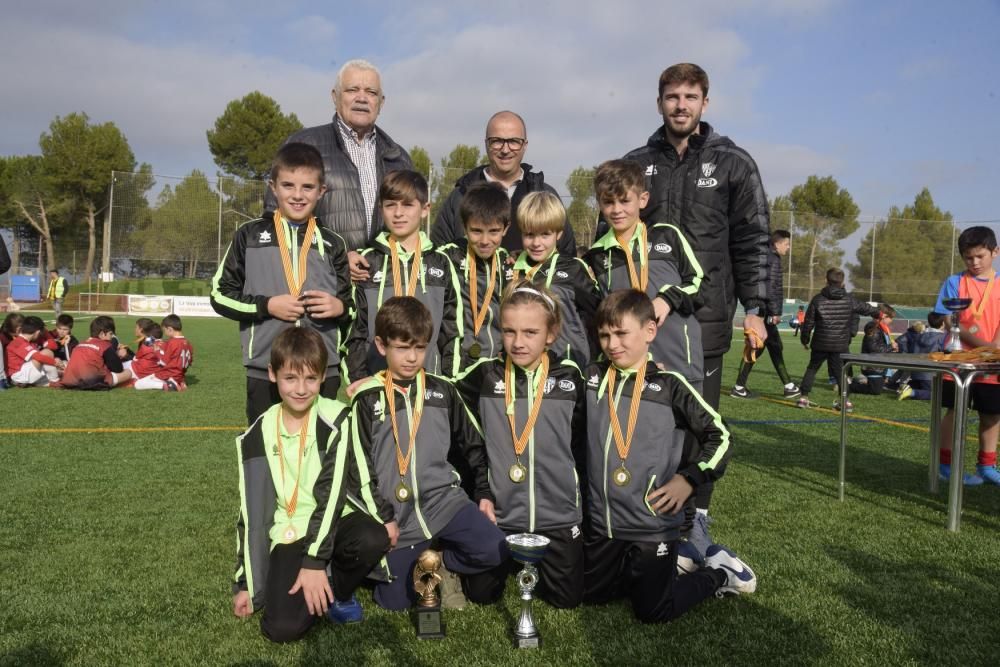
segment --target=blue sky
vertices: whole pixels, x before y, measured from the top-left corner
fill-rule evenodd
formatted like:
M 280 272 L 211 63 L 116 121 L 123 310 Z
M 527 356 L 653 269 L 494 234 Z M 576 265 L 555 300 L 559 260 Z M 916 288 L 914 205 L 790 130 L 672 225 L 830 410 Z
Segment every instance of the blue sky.
M 939 205 L 960 220 L 1000 220 L 1000 208 L 994 196 L 1000 174 L 1000 4 L 993 2 L 926 3 L 819 0 L 720 0 L 699 7 L 689 2 L 435 2 L 425 3 L 189 2 L 153 3 L 106 0 L 99 7 L 51 0 L 5 6 L 5 38 L 0 49 L 0 154 L 36 153 L 38 137 L 54 116 L 85 110 L 94 121 L 114 121 L 127 135 L 138 160 L 151 163 L 158 174 L 183 175 L 195 168 L 215 173 L 204 135 L 228 102 L 258 88 L 309 125 L 330 121 L 329 89 L 340 62 L 359 56 L 380 65 L 388 101 L 379 123 L 404 146 L 423 145 L 437 161 L 457 143 L 479 143 L 489 114 L 510 107 L 527 117 L 530 141 L 527 158 L 559 188 L 575 165 L 593 165 L 642 144 L 660 122 L 654 107 L 658 72 L 675 61 L 699 62 L 713 80 L 706 120 L 749 150 L 759 163 L 769 195 L 783 194 L 812 174 L 832 175 L 853 194 L 864 216 L 883 216 L 891 205 L 906 205 L 926 185 Z

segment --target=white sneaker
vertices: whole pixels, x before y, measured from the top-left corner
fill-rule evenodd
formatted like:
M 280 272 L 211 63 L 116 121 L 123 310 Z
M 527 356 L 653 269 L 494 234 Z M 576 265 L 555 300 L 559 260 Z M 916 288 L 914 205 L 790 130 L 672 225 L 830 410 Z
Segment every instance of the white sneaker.
M 722 570 L 727 576 L 727 582 L 721 586 L 715 594 L 721 598 L 725 593 L 740 594 L 752 593 L 756 590 L 757 578 L 753 571 L 739 558 L 730 550 L 722 545 L 714 544 L 707 551 L 705 561 L 705 567 Z

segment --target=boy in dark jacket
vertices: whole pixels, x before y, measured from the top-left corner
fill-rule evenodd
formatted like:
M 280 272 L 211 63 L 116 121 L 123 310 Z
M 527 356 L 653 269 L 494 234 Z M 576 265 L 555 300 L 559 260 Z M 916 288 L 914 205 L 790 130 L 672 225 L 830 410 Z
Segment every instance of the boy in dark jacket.
M 903 335 L 898 338 L 897 342 L 900 352 L 908 353 L 927 354 L 931 352 L 944 352 L 946 316 L 932 311 L 927 314 L 927 322 L 928 328 L 918 327 L 922 330 L 917 331 L 916 324 L 923 324 L 918 322 Z M 932 377 L 930 373 L 921 373 L 917 372 L 900 381 L 898 400 L 930 400 Z
M 859 315 L 876 316 L 881 310 L 857 299 L 844 290 L 844 271 L 832 267 L 826 274 L 827 286 L 810 301 L 801 330 L 801 340 L 804 347 L 811 350 L 810 360 L 800 385 L 802 395 L 796 405 L 801 408 L 815 407 L 808 396 L 819 368 L 826 361 L 830 375 L 840 379 L 842 368 L 841 354 L 848 352 L 853 331 L 851 325 Z M 833 409 L 840 409 L 839 401 L 835 401 Z

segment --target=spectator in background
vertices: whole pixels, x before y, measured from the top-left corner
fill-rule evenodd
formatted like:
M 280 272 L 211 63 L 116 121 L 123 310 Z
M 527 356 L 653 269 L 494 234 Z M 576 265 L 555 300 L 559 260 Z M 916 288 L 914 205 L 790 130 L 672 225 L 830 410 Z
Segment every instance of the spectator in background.
M 62 313 L 62 304 L 67 291 L 66 281 L 59 274 L 56 270 L 49 271 L 50 280 L 47 295 L 47 300 L 51 302 L 53 307 L 54 313 L 57 319 Z
M 11 259 L 2 237 L 0 237 L 0 274 L 6 273 L 11 268 Z
M 917 322 L 896 340 L 900 353 L 911 353 L 924 354 L 944 351 L 946 316 L 932 311 L 927 314 L 927 328 L 923 328 L 923 323 Z M 930 400 L 930 393 L 932 377 L 931 373 L 912 373 L 908 379 L 900 379 L 898 400 Z

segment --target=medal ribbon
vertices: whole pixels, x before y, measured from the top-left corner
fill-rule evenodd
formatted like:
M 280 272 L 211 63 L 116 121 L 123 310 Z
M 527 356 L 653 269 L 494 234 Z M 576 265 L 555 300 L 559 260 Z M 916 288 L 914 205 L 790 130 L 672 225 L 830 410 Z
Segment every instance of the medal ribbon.
M 525 449 L 538 417 L 544 392 L 544 387 L 548 376 L 549 364 L 548 354 L 544 353 L 539 367 L 538 388 L 527 420 L 522 433 L 518 436 L 515 423 L 514 394 L 514 384 L 515 380 L 512 359 L 508 356 L 505 363 L 505 405 L 513 439 L 514 450 L 517 457 L 521 456 Z
M 486 317 L 495 288 L 498 271 L 498 266 L 496 253 L 494 253 L 491 263 L 490 275 L 481 310 L 477 304 L 477 291 L 478 293 L 476 259 L 470 248 L 467 259 L 469 267 L 470 293 L 470 307 L 473 317 L 474 335 L 478 336 Z
M 309 424 L 311 415 L 311 409 L 307 412 L 299 431 L 299 443 L 297 475 L 291 498 L 285 498 L 284 487 L 285 481 L 285 474 L 284 459 L 281 430 L 283 415 L 283 409 L 279 407 L 276 423 L 276 437 L 282 484 L 282 495 L 286 503 L 286 512 L 290 522 L 294 514 L 297 504 L 300 482 L 302 474 L 302 463 L 308 435 Z
M 972 309 L 973 319 L 978 320 L 981 316 L 985 308 L 996 281 L 996 272 L 994 271 L 987 285 L 980 301 Z M 966 293 L 971 296 L 971 289 L 969 289 L 972 281 L 970 280 L 966 286 Z M 963 279 L 968 280 L 968 277 L 963 277 Z
M 626 435 L 623 439 L 614 398 L 614 389 L 616 374 L 614 365 L 609 367 L 607 376 L 608 398 L 611 425 L 617 451 L 623 464 L 629 453 L 636 422 L 647 365 L 647 360 L 644 360 L 636 373 L 630 408 Z
M 648 282 L 648 263 L 647 232 L 645 224 L 638 222 L 640 238 L 639 240 L 640 246 L 639 250 L 640 254 L 641 275 L 637 275 L 631 250 L 631 240 L 623 242 L 616 234 L 615 238 L 625 255 L 630 277 L 631 288 L 646 292 Z
M 307 272 L 307 256 L 315 234 L 316 226 L 316 218 L 311 216 L 308 221 L 304 238 L 299 252 L 297 269 L 301 276 L 297 276 L 292 264 L 291 254 L 282 219 L 279 213 L 275 213 L 275 228 L 287 286 L 291 295 L 297 297 L 306 280 Z M 289 232 L 294 234 L 298 231 L 288 225 Z
M 420 239 L 418 237 L 417 246 L 411 257 L 411 265 L 408 284 L 405 292 L 405 296 L 414 296 L 416 289 L 422 252 Z M 394 293 L 395 296 L 402 296 L 400 281 L 400 263 L 398 249 L 395 239 L 390 237 L 388 241 L 392 262 L 392 273 Z
M 386 400 L 396 447 L 398 469 L 401 478 L 405 478 L 414 448 L 416 435 L 422 415 L 425 392 L 425 371 L 420 368 L 416 380 L 417 394 L 409 431 L 409 445 L 405 457 L 401 451 L 399 434 L 396 417 L 395 402 L 395 390 L 401 388 L 395 387 L 390 371 L 386 370 L 384 383 Z M 406 387 L 406 396 L 410 390 Z

